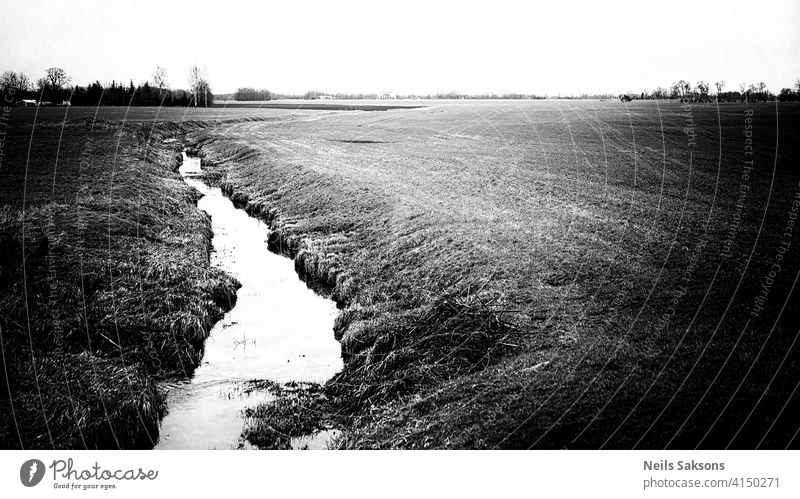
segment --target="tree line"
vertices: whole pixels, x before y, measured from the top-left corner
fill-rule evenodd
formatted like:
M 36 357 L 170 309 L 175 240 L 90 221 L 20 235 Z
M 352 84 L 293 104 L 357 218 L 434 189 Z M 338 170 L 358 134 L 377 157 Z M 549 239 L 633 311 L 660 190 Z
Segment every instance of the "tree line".
M 666 87 L 661 87 L 636 93 L 613 94 L 609 93 L 584 93 L 576 95 L 545 95 L 521 93 L 496 93 L 470 94 L 453 91 L 424 94 L 356 93 L 334 93 L 317 90 L 311 90 L 301 94 L 279 94 L 266 89 L 240 88 L 234 93 L 218 96 L 223 100 L 233 99 L 239 101 L 263 101 L 275 99 L 303 99 L 307 100 L 328 99 L 346 100 L 403 99 L 427 100 L 434 99 L 512 99 L 527 100 L 550 99 L 620 99 L 624 101 L 641 100 L 679 100 L 687 102 L 768 102 L 777 100 L 783 102 L 800 101 L 800 78 L 792 88 L 784 88 L 776 95 L 768 90 L 764 82 L 749 84 L 739 84 L 739 89 L 726 91 L 724 81 L 715 82 L 713 86 L 706 81 L 699 81 L 694 84 L 685 80 L 679 80 Z
M 242 101 L 265 101 L 272 100 L 275 98 L 269 90 L 265 89 L 256 89 L 248 87 L 238 88 L 232 96 L 233 100 Z
M 48 68 L 43 76 L 34 82 L 22 72 L 6 71 L 0 75 L 0 91 L 4 102 L 14 102 L 20 105 L 141 106 L 211 106 L 215 98 L 206 76 L 196 64 L 190 67 L 188 90 L 170 88 L 165 68 L 157 66 L 150 81 L 137 85 L 114 81 L 104 84 L 96 81 L 85 86 L 71 84 L 71 79 L 63 69 L 56 67 Z M 740 83 L 737 90 L 725 90 L 726 81 L 718 81 L 713 84 L 700 80 L 693 84 L 686 80 L 679 80 L 666 87 L 659 87 L 638 93 L 610 94 L 544 95 L 520 93 L 507 93 L 467 94 L 454 91 L 425 94 L 396 95 L 389 93 L 332 93 L 316 90 L 307 91 L 303 94 L 279 94 L 269 90 L 246 87 L 239 88 L 235 93 L 217 97 L 242 101 L 266 101 L 276 99 L 341 99 L 345 100 L 384 99 L 521 99 L 529 100 L 553 98 L 568 99 L 609 99 L 618 98 L 624 101 L 657 99 L 662 100 L 679 100 L 687 102 L 763 102 L 774 101 L 787 102 L 800 101 L 800 77 L 791 88 L 782 88 L 777 95 L 768 90 L 764 82 L 748 84 Z
M 359 93 L 329 92 L 318 90 L 310 90 L 301 94 L 281 93 L 273 92 L 267 89 L 256 89 L 248 87 L 242 87 L 232 94 L 221 94 L 216 97 L 221 100 L 252 101 L 263 101 L 281 99 L 293 99 L 316 100 L 322 99 L 345 100 L 409 99 L 423 100 L 428 99 L 544 99 L 548 97 L 532 94 L 513 93 L 493 94 L 466 94 L 455 91 L 441 92 L 430 94 L 406 94 L 378 93 Z M 609 94 L 603 97 L 612 98 L 617 96 Z M 584 95 L 579 98 L 589 98 Z
M 738 90 L 725 91 L 726 81 L 716 81 L 713 86 L 707 82 L 701 80 L 693 84 L 686 80 L 679 80 L 671 84 L 669 88 L 659 87 L 649 91 L 643 91 L 638 94 L 621 94 L 620 99 L 624 101 L 659 99 L 677 99 L 689 102 L 768 102 L 777 100 L 781 102 L 787 102 L 800 101 L 800 78 L 798 78 L 792 88 L 782 88 L 777 95 L 768 90 L 765 83 L 761 82 L 749 84 L 743 83 L 738 83 Z
M 135 86 L 132 80 L 127 85 L 121 82 L 114 81 L 104 84 L 97 81 L 84 86 L 72 84 L 72 80 L 63 69 L 56 67 L 48 68 L 43 76 L 34 83 L 28 76 L 21 72 L 7 71 L 0 74 L 0 92 L 4 102 L 13 102 L 17 105 L 30 105 L 53 106 L 67 105 L 84 106 L 190 106 L 207 107 L 213 105 L 214 97 L 206 75 L 195 64 L 190 68 L 189 81 L 189 90 L 169 88 L 167 71 L 158 65 L 152 76 L 152 85 L 149 80 Z

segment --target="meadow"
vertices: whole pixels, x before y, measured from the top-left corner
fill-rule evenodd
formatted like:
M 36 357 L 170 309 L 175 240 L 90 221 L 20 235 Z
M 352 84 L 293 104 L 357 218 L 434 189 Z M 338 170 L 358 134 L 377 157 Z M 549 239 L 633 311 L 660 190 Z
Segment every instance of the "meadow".
M 219 184 L 236 203 L 271 224 L 270 247 L 295 259 L 297 271 L 311 287 L 334 298 L 341 309 L 334 333 L 341 342 L 345 367 L 304 410 L 318 412 L 343 431 L 334 444 L 341 448 L 780 448 L 797 445 L 797 311 L 798 241 L 793 229 L 800 203 L 798 134 L 800 107 L 789 104 L 681 104 L 676 102 L 526 101 L 429 101 L 424 108 L 369 111 L 252 108 L 189 110 L 99 109 L 104 137 L 91 127 L 94 110 L 70 109 L 66 127 L 54 110 L 47 126 L 30 129 L 31 109 L 12 118 L 0 185 L 4 207 L 4 293 L 3 336 L 13 330 L 12 359 L 32 359 L 11 370 L 30 415 L 49 411 L 37 405 L 33 359 L 52 356 L 55 365 L 86 371 L 84 364 L 63 360 L 51 345 L 53 331 L 108 324 L 107 316 L 136 318 L 136 325 L 109 338 L 141 338 L 166 329 L 159 320 L 170 313 L 152 302 L 138 303 L 136 287 L 177 296 L 188 317 L 206 317 L 192 337 L 200 338 L 225 304 L 201 301 L 209 289 L 185 284 L 182 275 L 212 280 L 214 289 L 231 289 L 223 276 L 206 276 L 204 221 L 175 175 L 174 148 L 161 142 L 175 136 L 202 156 L 208 182 Z M 100 275 L 111 275 L 92 290 L 98 318 L 50 324 L 45 289 L 36 294 L 19 276 L 21 247 L 18 225 L 42 226 L 49 215 L 71 220 L 87 209 L 86 183 L 104 221 L 94 245 Z M 67 354 L 90 363 L 120 364 L 135 348 L 95 348 L 78 342 Z M 95 137 L 94 164 L 83 185 L 54 161 L 78 164 L 87 135 Z M 24 327 L 23 287 L 43 301 L 34 329 Z M 120 235 L 110 206 L 127 205 L 142 206 Z M 144 358 L 137 360 L 137 381 L 145 385 L 157 376 Z M 109 289 L 131 290 L 131 301 L 109 299 Z M 160 266 L 153 280 L 138 275 L 147 266 Z M 24 248 L 47 246 L 38 234 Z M 47 252 L 43 249 L 39 271 L 47 275 Z M 177 354 L 156 349 L 155 357 L 172 358 Z M 59 315 L 75 313 L 69 301 Z M 34 155 L 25 161 L 32 136 Z
M 209 218 L 195 208 L 198 195 L 177 176 L 178 159 L 175 152 L 155 151 L 146 146 L 151 136 L 142 129 L 123 126 L 121 122 L 83 120 L 39 123 L 34 128 L 13 116 L 4 136 L 3 162 L 0 171 L 0 333 L 2 353 L 0 412 L 0 445 L 4 448 L 151 448 L 158 438 L 158 422 L 165 412 L 164 397 L 157 383 L 171 377 L 190 375 L 202 356 L 203 342 L 211 326 L 235 300 L 236 281 L 208 266 L 211 236 Z

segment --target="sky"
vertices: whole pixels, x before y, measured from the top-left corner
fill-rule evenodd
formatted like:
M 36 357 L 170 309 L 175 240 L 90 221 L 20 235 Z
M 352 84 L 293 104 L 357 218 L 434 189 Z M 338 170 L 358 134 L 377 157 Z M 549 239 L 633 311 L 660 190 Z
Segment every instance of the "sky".
M 172 88 L 186 88 L 190 64 L 197 64 L 206 71 L 214 93 L 227 93 L 246 86 L 296 94 L 312 89 L 334 92 L 432 93 L 453 90 L 469 93 L 519 92 L 554 95 L 637 92 L 681 80 L 727 81 L 727 89 L 738 88 L 738 83 L 764 81 L 773 92 L 792 85 L 800 75 L 800 2 L 793 0 L 705 2 L 701 0 L 652 2 L 620 0 L 595 1 L 558 0 L 547 2 L 493 0 L 452 2 L 405 0 L 393 2 L 330 1 L 186 1 L 0 0 L 0 70 L 23 71 L 35 81 L 51 66 L 63 67 L 76 84 L 117 81 L 141 83 L 150 78 L 157 64 L 167 69 Z

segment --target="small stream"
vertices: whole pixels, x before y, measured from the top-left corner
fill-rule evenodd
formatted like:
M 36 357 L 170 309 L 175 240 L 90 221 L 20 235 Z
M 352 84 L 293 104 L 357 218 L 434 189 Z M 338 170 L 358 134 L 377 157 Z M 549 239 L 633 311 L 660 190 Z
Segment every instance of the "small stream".
M 167 414 L 162 421 L 157 449 L 226 449 L 251 447 L 239 439 L 244 424 L 243 409 L 270 400 L 270 392 L 249 390 L 247 380 L 266 379 L 278 382 L 299 381 L 325 382 L 342 368 L 339 343 L 335 340 L 332 330 L 337 310 L 334 302 L 316 294 L 297 277 L 292 260 L 269 251 L 266 243 L 269 230 L 264 223 L 235 208 L 219 189 L 210 187 L 192 176 L 201 173 L 199 158 L 189 158 L 184 152 L 184 163 L 180 170 L 186 182 L 203 194 L 197 206 L 210 215 L 214 234 L 212 264 L 234 275 L 241 283 L 235 307 L 213 328 L 205 344 L 204 358 L 192 378 L 167 385 Z M 295 448 L 323 448 L 331 435 L 327 431 L 291 442 Z

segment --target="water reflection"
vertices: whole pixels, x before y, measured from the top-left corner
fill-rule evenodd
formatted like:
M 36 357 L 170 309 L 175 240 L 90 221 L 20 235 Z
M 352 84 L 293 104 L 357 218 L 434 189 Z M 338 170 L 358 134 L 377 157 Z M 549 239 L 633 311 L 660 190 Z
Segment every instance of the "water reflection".
M 241 282 L 236 305 L 213 329 L 206 343 L 203 361 L 191 379 L 169 386 L 167 399 L 169 413 L 162 421 L 158 449 L 188 449 L 237 448 L 243 424 L 242 410 L 270 399 L 272 395 L 265 391 L 251 391 L 244 380 L 267 379 L 278 382 L 299 381 L 324 382 L 341 369 L 340 344 L 334 339 L 332 328 L 337 311 L 333 302 L 314 293 L 297 277 L 291 260 L 268 251 L 266 242 L 268 233 L 266 225 L 234 207 L 218 188 L 210 188 L 198 180 L 184 177 L 187 182 L 204 194 L 197 206 L 211 215 L 214 234 L 212 264 L 228 271 Z M 325 443 L 331 436 L 329 432 L 321 432 L 306 439 L 298 439 L 296 448 L 315 448 Z

